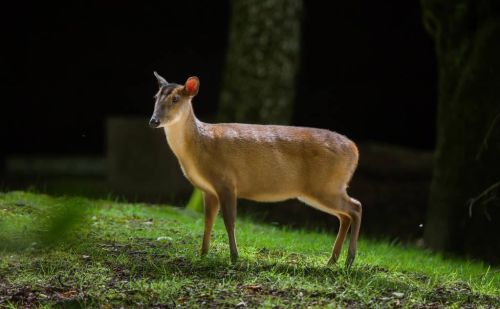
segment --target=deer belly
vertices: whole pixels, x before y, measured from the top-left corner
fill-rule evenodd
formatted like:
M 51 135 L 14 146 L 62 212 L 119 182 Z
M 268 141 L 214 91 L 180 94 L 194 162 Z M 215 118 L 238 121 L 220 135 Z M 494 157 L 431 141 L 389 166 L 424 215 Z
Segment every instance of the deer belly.
M 250 177 L 247 179 L 238 181 L 237 192 L 238 197 L 263 202 L 275 202 L 294 198 L 298 196 L 300 191 L 300 183 L 295 179 L 290 179 L 290 177 L 281 177 L 264 176 L 260 177 Z
M 296 198 L 297 194 L 283 193 L 272 193 L 254 192 L 248 193 L 238 194 L 238 198 L 241 198 L 255 201 L 260 202 L 277 202 L 286 200 Z

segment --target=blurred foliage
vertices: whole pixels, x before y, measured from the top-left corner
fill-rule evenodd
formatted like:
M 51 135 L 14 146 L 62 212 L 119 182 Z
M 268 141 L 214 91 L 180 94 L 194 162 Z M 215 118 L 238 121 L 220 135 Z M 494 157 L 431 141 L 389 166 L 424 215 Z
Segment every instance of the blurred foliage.
M 186 206 L 186 208 L 193 210 L 197 212 L 203 212 L 204 208 L 203 203 L 203 195 L 200 189 L 195 188 L 191 196 L 189 201 Z
M 39 225 L 40 229 L 42 232 L 39 236 L 40 240 L 43 245 L 47 245 L 56 244 L 63 241 L 71 241 L 77 239 L 77 235 L 76 230 L 80 224 L 84 224 L 88 218 L 90 207 L 87 202 L 87 200 L 71 198 L 65 200 L 60 204 L 51 207 L 47 216 L 41 218 Z
M 71 243 L 79 239 L 78 229 L 86 223 L 93 211 L 92 207 L 87 199 L 75 197 L 64 197 L 56 199 L 50 198 L 45 198 L 25 200 L 25 193 L 17 192 L 8 195 L 1 201 L 0 208 L 3 213 L 0 219 L 0 249 L 18 251 L 40 246 L 47 248 L 63 242 Z M 10 216 L 11 211 L 32 214 L 29 219 L 23 218 L 23 220 Z

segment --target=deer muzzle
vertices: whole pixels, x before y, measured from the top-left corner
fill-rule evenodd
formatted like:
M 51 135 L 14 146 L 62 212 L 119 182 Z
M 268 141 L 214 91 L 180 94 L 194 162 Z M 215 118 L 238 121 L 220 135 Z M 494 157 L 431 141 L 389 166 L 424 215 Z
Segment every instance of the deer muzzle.
M 158 128 L 160 124 L 160 120 L 157 118 L 153 117 L 149 122 L 149 126 L 152 128 Z

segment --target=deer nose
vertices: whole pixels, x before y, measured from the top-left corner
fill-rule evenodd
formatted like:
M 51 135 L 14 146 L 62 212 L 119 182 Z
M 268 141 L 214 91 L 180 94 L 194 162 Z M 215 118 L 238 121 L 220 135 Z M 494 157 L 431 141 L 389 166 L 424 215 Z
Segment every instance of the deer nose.
M 149 126 L 152 128 L 156 128 L 160 125 L 160 121 L 156 118 L 151 118 L 150 123 L 149 121 Z

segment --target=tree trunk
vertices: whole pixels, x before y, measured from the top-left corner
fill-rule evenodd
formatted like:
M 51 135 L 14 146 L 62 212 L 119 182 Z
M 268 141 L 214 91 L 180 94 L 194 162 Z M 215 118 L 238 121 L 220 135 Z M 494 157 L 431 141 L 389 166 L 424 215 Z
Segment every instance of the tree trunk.
M 424 236 L 427 245 L 431 248 L 482 257 L 492 261 L 499 260 L 500 244 L 497 237 L 500 233 L 500 202 L 499 197 L 500 179 L 500 6 L 498 0 L 422 0 L 424 24 L 435 41 L 438 64 L 439 85 L 438 90 L 437 135 L 433 180 L 431 186 L 430 200 Z
M 299 65 L 302 0 L 269 0 L 265 1 L 233 0 L 231 4 L 231 15 L 229 40 L 224 78 L 219 107 L 219 120 L 232 122 L 275 123 L 285 124 L 290 121 L 295 93 L 295 79 Z

